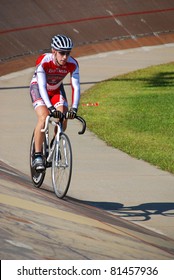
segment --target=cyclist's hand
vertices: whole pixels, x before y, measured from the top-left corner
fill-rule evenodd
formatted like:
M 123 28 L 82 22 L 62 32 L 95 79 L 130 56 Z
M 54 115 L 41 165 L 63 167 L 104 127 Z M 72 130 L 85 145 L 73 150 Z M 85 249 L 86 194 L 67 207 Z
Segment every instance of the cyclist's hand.
M 62 119 L 63 117 L 63 113 L 61 111 L 55 110 L 57 109 L 53 106 L 49 107 L 48 109 L 53 117 L 56 118 Z
M 69 112 L 68 113 L 68 118 L 70 119 L 74 119 L 76 117 L 77 113 L 77 109 L 75 108 L 70 108 Z

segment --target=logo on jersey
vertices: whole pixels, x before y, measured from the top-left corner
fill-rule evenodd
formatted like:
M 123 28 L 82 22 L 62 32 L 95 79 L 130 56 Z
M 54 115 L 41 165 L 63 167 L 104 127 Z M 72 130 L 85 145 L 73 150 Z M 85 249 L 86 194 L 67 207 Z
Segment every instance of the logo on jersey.
M 67 70 L 59 69 L 58 70 L 59 73 L 67 74 Z

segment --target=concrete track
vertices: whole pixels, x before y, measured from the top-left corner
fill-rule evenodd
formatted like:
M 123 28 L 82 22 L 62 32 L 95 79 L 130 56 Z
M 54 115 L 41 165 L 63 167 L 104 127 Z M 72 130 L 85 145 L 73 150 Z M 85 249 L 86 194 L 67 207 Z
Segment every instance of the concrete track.
M 174 241 L 166 237 L 127 222 L 94 208 L 86 206 L 75 200 L 68 198 L 64 201 L 58 201 L 52 193 L 48 191 L 33 189 L 28 177 L 20 172 L 3 164 L 1 168 L 1 194 L 0 198 L 1 206 L 1 229 L 0 233 L 1 259 L 79 259 L 172 259 L 173 255 Z
M 174 44 L 165 44 L 173 42 L 173 1 L 143 1 L 135 0 L 131 2 L 131 6 L 127 5 L 127 1 L 118 0 L 116 6 L 114 1 L 84 1 L 84 6 L 78 5 L 83 1 L 56 1 L 53 6 L 47 1 L 4 1 L 0 2 L 1 22 L 0 42 L 1 46 L 1 61 L 0 70 L 2 75 L 15 72 L 0 78 L 1 111 L 0 115 L 1 123 L 0 143 L 1 147 L 0 157 L 1 161 L 0 178 L 1 228 L 0 233 L 1 259 L 173 259 L 174 253 L 174 224 L 173 220 L 174 198 L 174 176 L 162 171 L 144 162 L 136 160 L 117 150 L 107 146 L 88 131 L 81 137 L 77 135 L 79 127 L 77 122 L 70 122 L 67 131 L 72 141 L 74 159 L 73 176 L 70 189 L 67 198 L 63 201 L 56 198 L 51 187 L 50 172 L 46 176 L 45 183 L 41 189 L 36 189 L 32 187 L 29 175 L 29 150 L 30 140 L 36 120 L 31 103 L 28 91 L 28 87 L 33 71 L 29 66 L 33 66 L 35 57 L 30 55 L 49 48 L 50 37 L 59 31 L 68 33 L 75 41 L 76 47 L 73 54 L 81 56 L 97 53 L 99 54 L 79 58 L 81 73 L 82 92 L 96 82 L 124 73 L 152 65 L 173 61 Z M 25 68 L 29 68 L 20 72 L 15 71 Z M 69 86 L 67 90 L 69 95 Z
M 1 90 L 1 98 L 3 105 L 1 112 L 1 120 L 3 119 L 1 127 L 1 158 L 8 166 L 2 164 L 1 189 L 0 201 L 2 205 L 1 243 L 2 247 L 2 258 L 49 258 L 74 259 L 78 258 L 101 259 L 172 259 L 174 246 L 173 241 L 174 224 L 172 218 L 173 214 L 173 191 L 174 179 L 173 175 L 162 171 L 144 162 L 136 160 L 117 150 L 107 146 L 88 131 L 83 137 L 76 135 L 79 127 L 77 122 L 70 122 L 67 130 L 72 142 L 74 159 L 73 176 L 71 186 L 68 194 L 69 198 L 65 202 L 57 199 L 52 191 L 49 169 L 45 182 L 44 189 L 37 190 L 32 188 L 29 179 L 29 163 L 28 159 L 30 140 L 35 121 L 35 116 L 31 105 L 27 87 L 33 71 L 33 68 L 1 77 L 1 85 L 7 86 L 7 80 L 9 88 Z M 174 49 L 173 45 L 135 49 L 119 52 L 113 52 L 79 59 L 82 75 L 82 91 L 101 79 L 110 77 L 115 69 L 115 74 L 127 72 L 153 64 L 157 64 L 171 61 Z M 95 71 L 97 66 L 108 71 Z M 9 118 L 9 112 L 8 107 L 12 113 L 12 118 Z M 121 221 L 119 216 L 127 219 Z M 90 208 L 95 206 L 101 210 Z M 14 171 L 8 165 L 15 167 Z M 90 65 L 94 65 L 92 72 Z
M 0 71 L 1 75 L 14 71 L 26 68 L 34 65 L 36 55 L 44 51 L 48 51 L 50 48 L 51 37 L 58 33 L 68 34 L 73 40 L 75 47 L 73 51 L 75 56 L 80 56 L 115 50 L 127 49 L 137 47 L 162 44 L 174 42 L 174 7 L 173 0 L 146 0 L 134 0 L 130 1 L 124 0 L 87 0 L 66 0 L 53 1 L 40 0 L 34 1 L 30 0 L 26 1 L 20 0 L 1 0 L 0 5 L 0 23 L 1 27 L 0 32 L 0 62 L 1 60 Z

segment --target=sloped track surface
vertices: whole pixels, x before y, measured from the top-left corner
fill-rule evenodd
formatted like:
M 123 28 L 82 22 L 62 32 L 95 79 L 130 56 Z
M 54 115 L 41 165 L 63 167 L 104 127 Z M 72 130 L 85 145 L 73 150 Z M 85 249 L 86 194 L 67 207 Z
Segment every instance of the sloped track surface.
M 15 169 L 1 162 L 0 175 L 1 194 L 0 198 L 1 208 L 1 219 L 0 244 L 2 249 L 0 254 L 2 259 L 126 259 L 173 259 L 174 253 L 174 241 L 167 237 L 123 220 L 118 217 L 114 217 L 106 212 L 90 206 L 86 205 L 79 201 L 68 197 L 64 200 L 58 200 L 53 193 L 47 190 L 32 188 L 29 177 Z
M 169 43 L 174 41 L 174 5 L 172 0 L 156 0 L 152 1 L 136 0 L 131 1 L 123 0 L 95 0 L 83 1 L 79 0 L 55 1 L 38 0 L 36 1 L 8 0 L 10 1 L 1 0 L 0 5 L 0 19 L 1 31 L 0 29 L 1 65 L 0 70 L 2 75 L 7 73 L 16 69 L 23 69 L 34 64 L 36 56 L 41 52 L 48 51 L 50 47 L 50 40 L 52 36 L 58 33 L 62 33 L 72 37 L 75 46 L 74 51 L 74 56 L 79 56 L 111 50 L 122 49 L 149 45 Z
M 94 208 L 79 201 L 68 198 L 64 201 L 57 201 L 53 193 L 48 191 L 45 185 L 45 190 L 35 189 L 31 186 L 29 178 L 25 175 L 3 163 L 1 169 L 1 214 L 1 259 L 114 259 L 173 259 L 173 240 L 167 237 L 123 220 L 118 217 L 114 217 L 104 211 Z M 73 38 L 75 44 L 74 55 L 79 56 L 113 50 L 168 43 L 174 41 L 173 28 L 174 24 L 174 8 L 173 1 L 143 1 L 139 0 L 127 1 L 117 0 L 75 1 L 40 1 L 2 0 L 0 4 L 1 22 L 0 40 L 1 52 L 1 62 L 0 69 L 1 75 L 33 66 L 36 56 L 40 53 L 49 49 L 51 36 L 57 33 L 65 33 Z

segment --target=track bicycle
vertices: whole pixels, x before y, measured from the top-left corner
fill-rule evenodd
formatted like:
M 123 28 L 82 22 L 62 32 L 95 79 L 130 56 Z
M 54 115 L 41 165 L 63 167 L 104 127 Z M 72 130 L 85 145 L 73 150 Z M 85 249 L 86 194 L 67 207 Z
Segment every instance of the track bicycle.
M 45 135 L 44 140 L 42 146 L 42 154 L 44 162 L 46 169 L 42 172 L 37 172 L 32 165 L 34 158 L 35 152 L 34 131 L 33 133 L 30 146 L 30 168 L 32 181 L 35 187 L 39 188 L 42 184 L 44 180 L 47 168 L 51 167 L 51 172 L 52 184 L 54 191 L 58 198 L 62 198 L 66 195 L 69 188 L 71 179 L 72 171 L 72 152 L 71 143 L 69 137 L 64 133 L 62 128 L 64 119 L 68 119 L 68 113 L 64 115 L 62 119 L 58 121 L 53 118 L 52 115 L 48 115 L 45 122 L 45 127 L 41 130 Z M 82 129 L 77 134 L 84 134 L 86 127 L 86 123 L 84 119 L 79 116 L 74 117 L 82 123 Z M 49 133 L 50 125 L 54 126 L 54 131 L 57 131 L 51 142 L 49 138 Z

